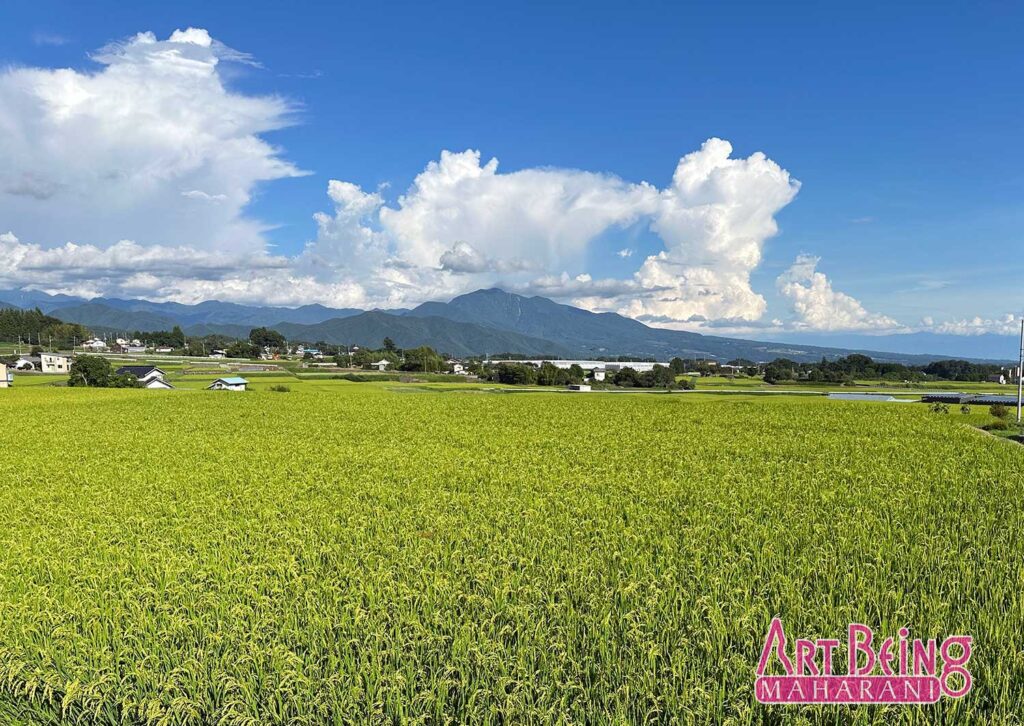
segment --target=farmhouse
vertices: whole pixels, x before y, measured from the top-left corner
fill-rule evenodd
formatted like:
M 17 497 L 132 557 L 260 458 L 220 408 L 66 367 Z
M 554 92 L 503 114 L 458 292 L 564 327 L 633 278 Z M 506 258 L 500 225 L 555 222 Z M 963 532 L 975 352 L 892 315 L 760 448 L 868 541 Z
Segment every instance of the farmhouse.
M 105 350 L 107 346 L 106 342 L 98 338 L 93 338 L 82 343 L 82 347 L 93 351 Z
M 69 373 L 71 364 L 71 356 L 57 353 L 42 353 L 40 357 L 41 361 L 41 371 L 44 373 Z
M 39 370 L 41 366 L 41 359 L 37 356 L 28 356 L 26 357 L 19 357 L 15 362 L 13 366 L 15 370 L 24 371 L 30 371 Z
M 8 388 L 13 385 L 14 373 L 8 369 L 7 365 L 0 363 L 0 389 L 4 388 Z
M 379 361 L 371 364 L 371 366 L 376 368 L 380 371 L 385 371 L 388 366 L 390 365 L 390 361 L 386 360 L 387 359 L 383 359 Z
M 137 379 L 141 387 L 149 389 L 171 389 L 174 387 L 165 380 L 166 374 L 162 369 L 154 366 L 123 366 L 116 370 L 116 375 L 132 374 Z
M 211 385 L 206 388 L 208 390 L 246 391 L 248 383 L 246 379 L 239 377 L 228 377 L 215 380 Z
M 1001 385 L 1005 385 L 1007 381 L 1003 374 L 999 374 L 995 375 L 987 376 L 987 382 Z

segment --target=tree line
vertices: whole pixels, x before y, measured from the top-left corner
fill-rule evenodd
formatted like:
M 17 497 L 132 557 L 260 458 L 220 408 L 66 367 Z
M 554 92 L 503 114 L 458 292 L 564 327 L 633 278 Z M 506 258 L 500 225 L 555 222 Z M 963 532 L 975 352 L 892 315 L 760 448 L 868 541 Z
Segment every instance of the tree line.
M 817 363 L 800 363 L 783 358 L 773 360 L 764 367 L 764 381 L 771 384 L 789 381 L 801 381 L 846 384 L 859 380 L 871 380 L 920 382 L 937 379 L 942 380 L 973 382 L 985 381 L 988 377 L 999 374 L 1004 368 L 996 364 L 984 364 L 954 359 L 937 361 L 921 366 L 908 366 L 898 363 L 876 361 L 868 356 L 860 354 L 853 354 L 830 361 L 824 358 Z
M 481 377 L 494 382 L 516 385 L 559 386 L 583 383 L 587 378 L 587 372 L 576 363 L 567 368 L 561 368 L 545 360 L 539 367 L 521 363 L 501 362 L 487 367 L 480 372 Z M 651 370 L 641 372 L 627 366 L 607 374 L 604 382 L 611 385 L 629 388 L 639 388 L 692 389 L 694 385 L 693 381 L 687 378 L 677 381 L 675 373 L 668 367 L 655 364 Z
M 45 314 L 38 309 L 28 310 L 1 308 L 0 313 L 0 340 L 11 341 L 22 341 L 28 344 L 56 348 L 70 348 L 88 338 L 90 334 L 88 329 L 78 324 L 66 323 L 57 318 Z

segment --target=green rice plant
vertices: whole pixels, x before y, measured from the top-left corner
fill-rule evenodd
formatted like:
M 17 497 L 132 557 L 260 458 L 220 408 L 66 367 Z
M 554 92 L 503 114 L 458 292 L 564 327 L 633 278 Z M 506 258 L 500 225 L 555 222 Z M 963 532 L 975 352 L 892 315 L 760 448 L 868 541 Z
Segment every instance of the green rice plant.
M 380 384 L 298 380 L 299 396 L 217 395 L 190 388 L 155 397 L 144 391 L 29 387 L 0 392 L 0 723 L 305 724 L 342 723 L 628 723 L 737 724 L 1018 723 L 1023 712 L 1024 562 L 1024 448 L 978 434 L 957 417 L 929 415 L 927 406 L 848 403 L 811 398 L 531 393 L 489 396 L 470 386 L 398 396 Z M 925 707 L 761 706 L 752 696 L 758 655 L 772 616 L 808 637 L 839 637 L 852 620 L 888 633 L 909 625 L 916 638 L 965 633 L 975 637 L 974 689 L 966 698 Z

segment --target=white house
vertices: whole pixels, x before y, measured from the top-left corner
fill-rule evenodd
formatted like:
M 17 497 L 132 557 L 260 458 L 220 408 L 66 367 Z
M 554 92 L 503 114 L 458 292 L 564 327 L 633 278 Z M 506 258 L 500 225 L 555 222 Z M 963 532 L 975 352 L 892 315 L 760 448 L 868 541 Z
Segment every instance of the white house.
M 169 353 L 173 352 L 173 348 L 166 346 L 156 347 L 155 350 L 156 353 Z
M 152 389 L 170 389 L 174 387 L 165 381 L 166 373 L 157 367 L 153 366 L 123 366 L 116 370 L 116 375 L 132 374 L 143 388 Z
M 72 361 L 71 356 L 57 353 L 41 353 L 41 371 L 44 373 L 69 373 Z
M 248 382 L 246 379 L 239 377 L 229 377 L 225 378 L 220 378 L 214 381 L 211 385 L 206 388 L 209 390 L 247 391 Z
M 15 362 L 13 366 L 15 370 L 26 371 L 38 370 L 41 364 L 39 357 L 19 357 Z
M 591 378 L 595 381 L 604 381 L 606 376 L 605 368 L 594 368 L 591 372 Z
M 991 383 L 995 383 L 1001 385 L 1006 385 L 1006 377 L 1002 374 L 997 375 L 992 375 L 987 378 L 987 382 Z
M 371 366 L 376 368 L 380 371 L 385 371 L 391 362 L 385 359 L 379 361 L 371 364 Z
M 226 351 L 221 349 L 214 349 L 208 357 L 216 359 L 222 359 L 226 357 Z
M 106 349 L 107 345 L 104 341 L 98 338 L 93 338 L 82 343 L 81 346 L 86 349 L 97 351 Z
M 587 384 L 568 384 L 567 389 L 571 391 L 587 392 L 591 391 L 591 386 Z
M 457 375 L 466 375 L 466 370 L 464 365 L 460 361 L 452 359 L 452 360 L 445 361 L 451 372 Z
M 13 385 L 14 375 L 13 371 L 8 370 L 8 367 L 4 364 L 0 363 L 0 389 L 11 387 Z

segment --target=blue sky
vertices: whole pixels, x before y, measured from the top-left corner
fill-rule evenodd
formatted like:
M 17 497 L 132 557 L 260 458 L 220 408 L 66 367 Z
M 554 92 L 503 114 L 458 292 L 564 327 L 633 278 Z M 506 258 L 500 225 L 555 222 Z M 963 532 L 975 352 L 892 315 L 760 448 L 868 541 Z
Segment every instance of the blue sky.
M 336 212 L 326 194 L 329 179 L 351 182 L 392 209 L 440 151 L 480 150 L 482 164 L 496 156 L 500 173 L 551 168 L 588 171 L 667 189 L 679 160 L 714 136 L 731 142 L 733 160 L 761 152 L 801 183 L 794 199 L 769 210 L 779 234 L 764 236 L 759 263 L 745 271 L 765 306 L 737 319 L 737 306 L 719 308 L 719 320 L 697 308 L 633 303 L 650 289 L 604 291 L 533 284 L 539 275 L 630 281 L 645 259 L 667 245 L 645 217 L 616 221 L 563 254 L 547 255 L 543 269 L 520 274 L 516 265 L 536 254 L 536 246 L 499 260 L 500 242 L 465 240 L 482 260 L 464 280 L 422 283 L 429 297 L 491 279 L 663 324 L 777 334 L 823 332 L 820 315 L 794 313 L 795 297 L 779 294 L 779 280 L 802 254 L 820 258 L 814 271 L 827 275 L 828 293 L 841 292 L 871 315 L 852 313 L 851 332 L 953 331 L 955 322 L 983 318 L 989 332 L 1006 332 L 1005 317 L 1024 308 L 1020 287 L 1024 265 L 1016 259 L 1024 213 L 1020 151 L 1022 6 L 1012 3 L 785 3 L 521 3 L 491 8 L 481 4 L 39 3 L 5 4 L 0 21 L 8 30 L 0 61 L 10 69 L 72 69 L 86 75 L 103 72 L 89 54 L 146 30 L 165 41 L 175 29 L 202 28 L 223 45 L 250 55 L 259 65 L 221 61 L 217 77 L 234 95 L 284 98 L 291 126 L 252 134 L 277 147 L 276 156 L 304 173 L 242 183 L 252 198 L 237 214 L 265 225 L 258 233 L 271 254 L 296 259 L 319 235 L 313 214 Z M 93 218 L 83 214 L 80 240 L 66 229 L 49 231 L 21 206 L 9 213 L 18 242 L 52 249 L 70 241 L 102 247 L 128 238 L 140 244 L 227 249 L 223 237 L 205 245 L 165 224 L 148 239 L 145 227 L 132 220 L 119 235 L 118 214 L 131 212 L 112 204 L 91 236 Z M 214 295 L 217 281 L 200 274 L 208 284 L 190 287 L 179 281 L 159 289 L 170 299 Z M 351 284 L 379 269 L 345 277 L 338 259 L 312 275 L 322 284 Z M 100 270 L 93 281 L 97 293 L 128 290 L 114 272 Z M 385 301 L 415 301 L 419 277 L 405 278 Z M 310 288 L 311 298 L 339 303 L 340 288 Z M 48 269 L 40 284 L 76 291 L 69 281 Z M 372 233 L 414 235 L 408 225 L 399 233 L 372 220 L 366 224 Z M 681 258 L 707 267 L 707 248 L 694 258 L 681 240 Z M 218 297 L 259 295 L 228 284 Z M 850 305 L 824 296 L 841 320 Z M 27 161 L 20 178 L 43 178 Z M 381 293 L 364 286 L 368 302 L 380 302 Z M 402 246 L 386 240 L 390 255 L 402 257 Z M 793 281 L 810 289 L 816 285 L 808 275 Z M 18 118 L 19 129 L 39 120 Z

